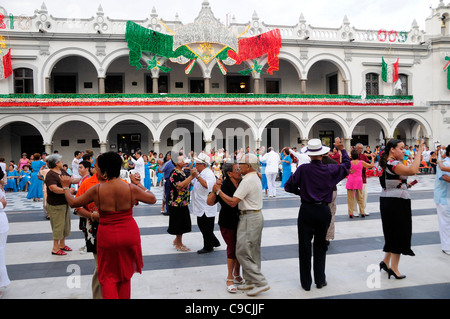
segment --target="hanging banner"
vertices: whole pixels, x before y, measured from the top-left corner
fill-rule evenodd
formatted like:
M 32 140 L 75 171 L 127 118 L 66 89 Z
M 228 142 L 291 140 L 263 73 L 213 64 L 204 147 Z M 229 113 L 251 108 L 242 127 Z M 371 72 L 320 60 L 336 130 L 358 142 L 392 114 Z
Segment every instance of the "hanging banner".
M 278 57 L 281 47 L 281 33 L 279 29 L 275 29 L 268 32 L 249 38 L 243 38 L 239 40 L 239 48 L 238 53 L 232 51 L 228 51 L 228 55 L 231 59 L 235 60 L 238 65 L 244 61 L 257 58 L 267 54 L 268 56 L 268 62 L 269 68 L 266 72 L 272 75 L 274 71 L 279 71 L 279 61 Z

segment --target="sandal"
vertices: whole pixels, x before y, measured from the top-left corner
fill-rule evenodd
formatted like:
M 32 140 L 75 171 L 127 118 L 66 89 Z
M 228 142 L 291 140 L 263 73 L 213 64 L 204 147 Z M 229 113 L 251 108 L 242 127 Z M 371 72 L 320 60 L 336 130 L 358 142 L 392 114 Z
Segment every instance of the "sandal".
M 67 251 L 72 251 L 72 249 L 70 247 L 66 246 L 62 248 L 60 248 L 60 250 Z
M 51 254 L 53 255 L 57 255 L 61 256 L 63 255 L 67 255 L 67 253 L 66 253 L 60 249 L 61 250 L 56 251 L 58 252 L 53 252 L 52 250 Z
M 226 279 L 227 283 L 230 282 L 234 282 L 233 283 L 233 284 L 229 285 L 227 284 L 227 291 L 230 293 L 235 293 L 237 292 L 237 288 L 235 284 L 234 284 L 235 283 L 235 279 L 227 279 L 229 278 Z
M 177 251 L 186 252 L 190 251 L 191 249 L 187 247 L 184 245 L 176 245 L 175 247 Z
M 244 278 L 240 275 L 233 275 L 234 279 L 234 283 L 240 285 L 245 284 L 245 279 L 242 279 Z M 240 277 L 240 281 L 239 279 Z

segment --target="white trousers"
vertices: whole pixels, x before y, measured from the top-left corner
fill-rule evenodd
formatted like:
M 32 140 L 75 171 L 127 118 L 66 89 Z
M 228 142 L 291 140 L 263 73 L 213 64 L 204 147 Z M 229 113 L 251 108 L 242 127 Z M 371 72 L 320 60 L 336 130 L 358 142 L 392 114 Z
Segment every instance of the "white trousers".
M 276 187 L 275 182 L 277 175 L 277 173 L 266 173 L 267 182 L 268 188 L 268 196 L 276 196 Z
M 436 204 L 438 219 L 439 227 L 439 231 L 441 242 L 441 246 L 442 250 L 449 251 L 450 251 L 450 205 Z
M 5 256 L 6 252 L 7 232 L 5 233 L 0 233 L 0 287 L 5 287 L 9 285 L 10 281 L 7 273 Z

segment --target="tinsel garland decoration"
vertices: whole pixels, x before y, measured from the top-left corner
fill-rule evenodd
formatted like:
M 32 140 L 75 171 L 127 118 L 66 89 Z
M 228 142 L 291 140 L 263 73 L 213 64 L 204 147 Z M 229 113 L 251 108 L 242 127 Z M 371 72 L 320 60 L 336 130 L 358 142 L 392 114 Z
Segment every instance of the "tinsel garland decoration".
M 5 79 L 12 75 L 13 72 L 11 58 L 11 49 L 9 48 L 7 53 L 5 55 L 1 56 L 0 57 L 1 61 L 0 62 L 0 79 Z
M 152 60 L 148 60 L 148 65 L 147 70 L 155 69 L 159 69 L 163 72 L 165 73 L 169 73 L 172 69 L 164 66 L 162 65 L 160 65 L 159 60 L 158 62 L 156 56 L 153 56 Z
M 274 71 L 279 71 L 279 60 L 278 56 L 282 45 L 281 33 L 279 29 L 275 29 L 250 38 L 243 38 L 239 40 L 239 48 L 238 53 L 231 50 L 228 51 L 228 56 L 234 60 L 235 60 L 237 65 L 241 64 L 244 61 L 258 58 L 266 54 L 268 55 L 268 60 L 267 62 L 269 66 L 267 73 L 272 75 Z
M 257 60 L 255 60 L 253 64 L 252 64 L 250 69 L 243 70 L 238 72 L 239 73 L 245 76 L 246 76 L 253 72 L 256 73 L 262 73 L 262 70 L 263 66 L 258 64 Z
M 67 107 L 100 106 L 108 107 L 117 106 L 165 106 L 167 105 L 178 106 L 182 105 L 187 106 L 257 106 L 362 106 L 413 106 L 413 96 L 368 96 L 364 100 L 359 96 L 337 95 L 327 95 L 265 94 L 174 94 L 102 94 L 104 95 L 62 94 L 34 95 L 30 94 L 13 94 L 11 95 L 0 95 L 0 107 Z
M 444 67 L 444 72 L 447 72 L 447 87 L 450 91 L 450 73 L 449 69 L 450 61 L 450 57 L 446 56 L 445 59 L 447 61 L 448 61 Z
M 173 50 L 173 37 L 169 35 L 163 34 L 143 27 L 131 21 L 127 21 L 125 37 L 129 50 L 130 48 L 129 59 L 129 64 L 136 67 L 138 69 L 142 68 L 140 61 L 142 57 L 142 52 L 148 52 L 166 58 L 175 58 L 181 56 L 191 59 L 195 58 L 195 54 L 185 47 L 181 47 L 174 51 Z

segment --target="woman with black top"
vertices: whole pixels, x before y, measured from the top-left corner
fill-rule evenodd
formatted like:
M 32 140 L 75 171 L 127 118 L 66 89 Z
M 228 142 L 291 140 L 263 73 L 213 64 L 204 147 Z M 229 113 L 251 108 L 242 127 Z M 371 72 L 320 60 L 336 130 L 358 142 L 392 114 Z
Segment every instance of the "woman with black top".
M 409 166 L 404 165 L 402 161 L 405 151 L 405 144 L 399 140 L 393 139 L 388 142 L 386 146 L 385 151 L 380 158 L 380 165 L 383 169 L 383 173 L 380 177 L 380 183 L 383 189 L 380 198 L 380 210 L 385 243 L 383 250 L 386 254 L 380 265 L 380 270 L 383 269 L 388 272 L 389 279 L 393 275 L 397 279 L 402 279 L 406 277 L 399 272 L 398 267 L 401 254 L 413 256 L 415 255 L 411 248 L 412 225 L 411 206 L 411 201 L 408 189 L 413 183 L 408 184 L 407 180 L 407 176 L 415 175 L 418 171 L 421 160 L 421 155 L 415 156 L 413 163 Z M 419 147 L 418 154 L 422 154 L 424 147 L 423 141 Z
M 224 180 L 219 179 L 218 183 L 222 185 L 220 191 L 218 187 L 213 188 L 213 192 L 210 193 L 207 199 L 207 204 L 211 206 L 219 202 L 221 206 L 218 223 L 219 224 L 221 233 L 227 245 L 227 265 L 228 269 L 227 284 L 227 291 L 231 293 L 236 293 L 237 289 L 236 284 L 243 284 L 244 280 L 240 275 L 240 265 L 236 258 L 235 252 L 236 250 L 236 236 L 239 219 L 239 211 L 238 207 L 232 207 L 225 203 L 221 197 L 216 195 L 221 191 L 232 198 L 242 178 L 239 168 L 239 164 L 235 163 L 224 163 L 222 170 L 222 175 Z

